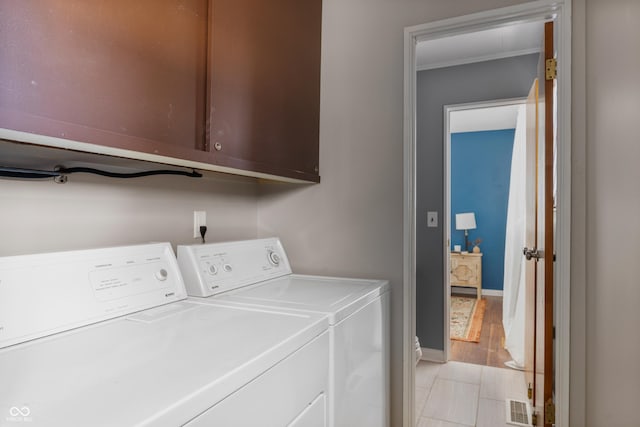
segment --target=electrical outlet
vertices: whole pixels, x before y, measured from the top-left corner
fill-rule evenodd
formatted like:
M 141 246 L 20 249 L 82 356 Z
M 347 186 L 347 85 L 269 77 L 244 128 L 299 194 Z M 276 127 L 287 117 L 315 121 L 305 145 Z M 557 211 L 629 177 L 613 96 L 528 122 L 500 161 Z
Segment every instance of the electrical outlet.
M 206 226 L 206 211 L 194 211 L 194 220 L 193 224 L 194 226 L 193 237 L 195 238 L 199 238 L 200 236 L 200 226 Z

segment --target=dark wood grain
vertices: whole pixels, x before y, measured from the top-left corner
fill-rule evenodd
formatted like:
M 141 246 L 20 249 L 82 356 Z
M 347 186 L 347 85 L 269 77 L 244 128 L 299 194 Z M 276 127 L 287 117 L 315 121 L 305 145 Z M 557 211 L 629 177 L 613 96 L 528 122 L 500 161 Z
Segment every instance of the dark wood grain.
M 502 324 L 502 297 L 485 296 L 487 303 L 481 331 L 480 342 L 476 343 L 451 340 L 451 345 L 450 360 L 489 366 L 504 368 L 504 363 L 512 359 L 509 354 L 503 347 L 504 339 L 504 330 Z
M 315 176 L 318 181 L 320 84 L 320 49 L 322 4 L 321 0 L 300 1 L 296 0 L 211 0 L 209 79 L 210 112 L 208 117 L 210 130 L 208 135 L 219 165 L 245 165 L 249 167 L 275 168 L 297 177 L 301 174 L 306 177 Z
M 126 0 L 66 1 L 43 0 L 35 2 L 8 0 L 0 4 L 0 23 L 2 36 L 0 45 L 0 127 L 89 143 L 154 153 L 158 151 L 147 147 L 149 142 L 196 150 L 203 148 L 206 99 L 206 77 L 208 0 L 161 1 L 143 0 L 132 2 Z

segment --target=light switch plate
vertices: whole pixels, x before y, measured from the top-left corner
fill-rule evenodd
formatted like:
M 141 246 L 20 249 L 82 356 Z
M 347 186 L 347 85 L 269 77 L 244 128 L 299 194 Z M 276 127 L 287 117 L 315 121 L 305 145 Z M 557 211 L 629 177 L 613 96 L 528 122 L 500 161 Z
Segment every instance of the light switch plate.
M 428 211 L 427 216 L 427 223 L 428 227 L 438 227 L 438 213 L 435 211 Z

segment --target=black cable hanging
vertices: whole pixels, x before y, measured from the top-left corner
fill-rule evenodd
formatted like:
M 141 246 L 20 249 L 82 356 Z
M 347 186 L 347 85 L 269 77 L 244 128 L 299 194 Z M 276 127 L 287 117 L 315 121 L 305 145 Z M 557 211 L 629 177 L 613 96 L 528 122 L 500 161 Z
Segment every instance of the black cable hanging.
M 88 173 L 114 178 L 124 178 L 122 179 L 135 178 L 157 175 L 177 175 L 195 178 L 199 178 L 203 176 L 202 174 L 194 170 L 190 172 L 175 170 L 156 170 L 128 173 L 118 173 L 83 167 L 77 167 L 67 168 L 61 167 L 56 170 L 61 174 Z
M 203 175 L 195 170 L 190 171 L 170 170 L 156 170 L 128 173 L 119 173 L 106 171 L 98 169 L 82 167 L 75 167 L 69 168 L 59 167 L 52 171 L 30 169 L 6 167 L 0 165 L 0 177 L 28 179 L 46 179 L 51 178 L 58 179 L 74 173 L 88 173 L 113 178 L 117 178 L 126 179 L 157 175 L 173 175 L 184 176 L 194 178 L 201 178 Z M 59 181 L 64 183 L 67 179 Z
M 35 179 L 41 179 L 54 178 L 60 176 L 60 172 L 51 171 L 47 171 L 37 170 L 18 168 L 0 167 L 0 177 L 18 178 Z

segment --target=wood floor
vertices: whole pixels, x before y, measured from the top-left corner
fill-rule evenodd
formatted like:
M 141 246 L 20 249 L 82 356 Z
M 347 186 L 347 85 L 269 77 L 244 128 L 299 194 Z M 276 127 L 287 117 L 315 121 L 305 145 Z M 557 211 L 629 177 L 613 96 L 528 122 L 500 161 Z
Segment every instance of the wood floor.
M 502 297 L 490 296 L 483 296 L 487 303 L 482 326 L 480 341 L 479 343 L 466 342 L 451 340 L 451 345 L 450 360 L 475 364 L 489 366 L 504 368 L 504 362 L 511 360 L 509 353 L 503 348 L 504 338 L 504 330 L 502 324 Z

